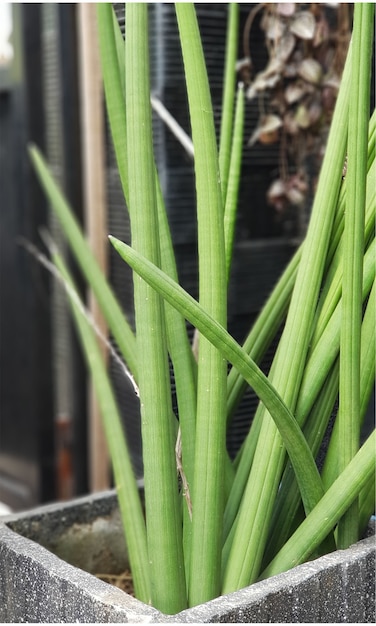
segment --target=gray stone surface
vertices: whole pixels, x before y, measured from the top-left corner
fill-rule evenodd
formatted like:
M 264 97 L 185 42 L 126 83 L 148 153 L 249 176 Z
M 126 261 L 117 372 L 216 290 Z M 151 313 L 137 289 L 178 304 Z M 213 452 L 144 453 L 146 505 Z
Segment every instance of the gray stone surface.
M 103 582 L 92 575 L 66 563 L 39 545 L 16 534 L 4 525 L 0 530 L 0 622 L 62 623 L 67 622 L 89 623 L 128 622 L 149 622 L 159 615 L 156 610 L 140 602 L 116 588 Z
M 174 617 L 174 621 L 192 622 L 257 623 L 340 623 L 344 622 L 359 623 L 375 623 L 375 537 L 371 536 L 346 550 L 338 551 L 297 567 L 290 571 L 253 585 L 247 588 L 185 611 Z
M 67 622 L 92 623 L 124 622 L 227 623 L 284 623 L 332 622 L 375 623 L 375 537 L 371 536 L 345 551 L 338 551 L 297 567 L 292 570 L 173 616 L 166 616 L 79 568 L 95 572 L 108 568 L 121 570 L 126 564 L 126 552 L 118 515 L 116 498 L 113 491 L 68 503 L 39 508 L 28 513 L 8 516 L 0 520 L 0 622 L 63 623 Z M 68 557 L 75 562 L 75 567 L 62 560 Z M 86 565 L 84 556 L 87 549 L 90 555 Z

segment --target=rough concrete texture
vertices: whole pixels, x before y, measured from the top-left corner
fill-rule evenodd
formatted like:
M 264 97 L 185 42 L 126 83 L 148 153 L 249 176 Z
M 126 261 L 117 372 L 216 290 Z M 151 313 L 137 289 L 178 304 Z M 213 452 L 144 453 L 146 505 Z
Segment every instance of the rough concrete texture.
M 340 623 L 344 622 L 359 623 L 375 623 L 375 537 L 371 536 L 346 550 L 338 551 L 297 567 L 290 571 L 260 582 L 241 590 L 181 613 L 173 618 L 175 622 L 246 623 Z
M 37 544 L 18 535 L 6 527 L 1 527 L 0 532 L 0 622 L 65 623 L 88 623 L 149 622 L 159 615 L 158 611 L 140 602 L 111 585 L 105 583 L 90 574 L 68 564 Z
M 274 577 L 173 616 L 167 616 L 127 595 L 118 589 L 99 580 L 80 567 L 93 572 L 109 570 L 113 558 L 113 567 L 119 571 L 125 566 L 126 552 L 119 522 L 116 498 L 113 491 L 68 503 L 42 507 L 27 513 L 9 516 L 0 520 L 0 622 L 57 622 L 102 623 L 128 622 L 233 623 L 330 622 L 375 623 L 375 536 L 370 537 L 344 551 L 338 551 Z M 90 555 L 86 566 L 83 545 Z M 69 557 L 75 563 L 75 567 L 61 559 Z

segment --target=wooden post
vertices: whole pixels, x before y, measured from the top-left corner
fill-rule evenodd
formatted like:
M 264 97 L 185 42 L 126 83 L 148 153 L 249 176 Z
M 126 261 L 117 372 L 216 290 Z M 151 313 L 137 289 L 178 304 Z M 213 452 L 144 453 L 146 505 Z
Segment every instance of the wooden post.
M 96 18 L 96 5 L 92 3 L 79 3 L 77 6 L 80 67 L 80 88 L 83 178 L 84 213 L 87 235 L 96 258 L 105 274 L 107 270 L 107 231 L 105 175 L 105 144 L 103 98 L 103 85 L 101 75 Z M 109 456 L 103 429 L 99 406 L 94 395 L 92 385 L 89 385 L 89 415 L 88 446 L 89 468 L 89 485 L 92 492 L 106 489 L 110 486 L 109 469 Z M 107 336 L 107 327 L 93 294 L 90 291 L 88 299 L 89 309 L 97 326 L 103 335 Z M 107 348 L 100 344 L 104 358 L 108 359 Z

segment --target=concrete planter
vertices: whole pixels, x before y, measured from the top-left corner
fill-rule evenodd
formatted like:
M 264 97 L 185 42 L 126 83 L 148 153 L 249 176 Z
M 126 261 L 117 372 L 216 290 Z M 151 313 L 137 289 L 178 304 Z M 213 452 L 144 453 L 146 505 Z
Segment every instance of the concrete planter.
M 126 567 L 126 555 L 116 497 L 113 491 L 65 503 L 45 506 L 26 513 L 7 516 L 0 520 L 0 622 L 163 622 L 263 622 L 354 622 L 375 622 L 375 537 L 370 536 L 344 551 L 338 551 L 279 575 L 173 616 L 166 616 L 110 585 L 94 577 L 92 573 L 119 573 Z

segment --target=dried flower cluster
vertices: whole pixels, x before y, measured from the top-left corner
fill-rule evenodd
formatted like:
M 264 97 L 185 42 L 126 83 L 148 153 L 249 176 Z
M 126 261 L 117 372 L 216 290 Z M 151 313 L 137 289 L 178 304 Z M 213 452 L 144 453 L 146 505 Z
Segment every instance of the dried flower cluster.
M 310 179 L 315 172 L 308 172 L 307 157 L 314 154 L 316 161 L 314 170 L 318 171 L 333 110 L 350 38 L 351 5 L 314 3 L 308 4 L 289 3 L 267 4 L 257 4 L 249 14 L 244 33 L 244 47 L 245 59 L 239 62 L 238 70 L 248 87 L 247 96 L 250 101 L 258 98 L 261 112 L 258 124 L 249 141 L 250 147 L 259 141 L 263 145 L 279 142 L 280 146 L 279 176 L 271 185 L 267 194 L 268 201 L 280 212 L 291 206 L 304 206 Z M 250 32 L 255 17 L 260 11 L 262 15 L 260 25 L 264 33 L 269 59 L 265 69 L 252 77 L 252 61 L 250 53 Z

